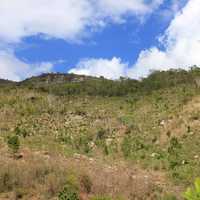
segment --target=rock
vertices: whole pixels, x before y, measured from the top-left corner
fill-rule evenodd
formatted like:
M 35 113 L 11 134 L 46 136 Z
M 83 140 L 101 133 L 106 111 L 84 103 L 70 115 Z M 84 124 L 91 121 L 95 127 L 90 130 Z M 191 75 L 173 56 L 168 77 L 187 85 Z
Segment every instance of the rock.
M 152 152 L 151 157 L 155 158 L 156 157 L 160 155 L 157 153 L 153 153 Z
M 108 138 L 107 140 L 106 138 L 106 146 L 112 145 L 111 144 L 113 140 L 112 138 Z
M 137 179 L 137 176 L 136 175 L 132 175 L 131 178 L 133 179 Z
M 89 145 L 89 147 L 93 149 L 95 147 L 95 143 L 93 142 L 91 142 L 87 145 Z
M 81 155 L 76 153 L 75 152 L 74 156 L 76 159 L 80 159 L 81 157 Z
M 160 123 L 161 126 L 164 126 L 165 124 L 165 120 L 162 120 Z
M 94 159 L 93 158 L 89 158 L 89 162 L 94 162 Z
M 182 162 L 182 165 L 185 165 L 186 163 L 186 161 L 184 159 Z
M 144 175 L 144 178 L 147 179 L 150 177 L 148 175 Z
M 194 132 L 191 132 L 188 134 L 193 135 L 194 135 Z
M 14 155 L 15 159 L 17 159 L 18 160 L 23 158 L 24 156 L 24 154 L 22 153 L 17 153 L 16 155 L 15 153 L 15 157 Z

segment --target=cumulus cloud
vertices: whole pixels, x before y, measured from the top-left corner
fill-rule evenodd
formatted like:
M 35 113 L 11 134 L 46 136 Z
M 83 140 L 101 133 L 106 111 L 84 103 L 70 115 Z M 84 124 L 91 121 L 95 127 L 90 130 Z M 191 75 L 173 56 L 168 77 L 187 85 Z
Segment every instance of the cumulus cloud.
M 163 47 L 162 50 L 158 47 L 154 46 L 149 49 L 144 50 L 140 53 L 136 63 L 133 65 L 128 67 L 126 66 L 122 69 L 118 71 L 119 73 L 117 77 L 116 73 L 112 78 L 114 78 L 125 75 L 129 77 L 138 79 L 144 77 L 148 76 L 152 71 L 157 70 L 167 70 L 172 68 L 177 69 L 177 68 L 188 69 L 194 65 L 200 65 L 200 58 L 199 54 L 200 50 L 200 14 L 199 16 L 200 9 L 200 5 L 199 0 L 190 0 L 181 11 L 177 13 L 167 29 L 163 35 L 160 39 L 160 42 Z M 87 68 L 87 73 L 91 75 L 95 75 L 95 71 L 96 67 Z M 82 68 L 79 66 L 77 71 L 81 72 L 85 67 Z M 174 6 L 176 10 L 177 5 L 176 0 Z M 125 65 L 122 64 L 120 59 L 118 59 L 123 67 Z M 108 61 L 106 61 L 112 63 L 112 60 Z M 97 59 L 95 63 L 98 63 Z M 90 74 L 88 71 L 90 69 Z M 116 68 L 118 69 L 118 65 Z
M 19 42 L 23 38 L 29 36 L 40 34 L 50 37 L 60 38 L 67 40 L 76 40 L 85 35 L 85 34 L 90 28 L 102 26 L 106 24 L 108 19 L 114 22 L 121 21 L 124 15 L 130 14 L 131 15 L 144 15 L 150 12 L 161 4 L 163 0 L 151 0 L 147 2 L 146 0 L 117 0 L 117 4 L 115 0 L 43 0 L 19 0 L 1 0 L 0 7 L 0 40 L 4 42 Z
M 200 66 L 200 54 L 199 56 L 200 48 L 200 5 L 199 0 L 190 0 L 182 10 L 178 12 L 163 35 L 160 40 L 161 45 L 163 46 L 162 50 L 155 46 L 149 49 L 144 50 L 140 53 L 138 58 L 135 64 L 127 66 L 128 65 L 122 63 L 121 59 L 114 58 L 111 60 L 106 60 L 106 64 L 102 63 L 102 59 L 98 60 L 96 59 L 94 63 L 89 60 L 85 63 L 79 64 L 77 68 L 73 69 L 73 72 L 81 73 L 84 74 L 97 75 L 101 74 L 108 78 L 118 78 L 121 76 L 126 76 L 138 79 L 143 77 L 147 77 L 152 71 L 157 70 L 165 70 L 181 68 L 187 70 L 192 66 L 196 65 Z M 119 62 L 113 62 L 113 60 L 117 61 Z M 105 70 L 106 68 L 109 73 Z
M 117 5 L 115 0 L 55 0 L 21 0 L 19 5 L 19 0 L 1 0 L 0 9 L 0 41 L 3 43 L 19 43 L 21 39 L 28 36 L 40 34 L 49 37 L 59 38 L 67 40 L 74 40 L 81 39 L 92 28 L 105 26 L 108 23 L 120 23 L 124 21 L 127 15 L 144 16 L 150 13 L 161 4 L 164 0 L 153 0 L 149 1 L 143 0 L 118 0 Z M 190 0 L 182 10 L 178 12 L 161 38 L 162 49 L 155 46 L 141 52 L 136 63 L 132 66 L 122 62 L 120 58 L 106 59 L 88 59 L 80 61 L 70 72 L 97 76 L 103 76 L 114 79 L 123 76 L 128 76 L 132 78 L 138 78 L 148 76 L 152 70 L 167 70 L 171 68 L 182 68 L 187 69 L 193 65 L 200 65 L 200 58 L 199 54 L 200 50 L 200 5 L 199 0 Z M 45 63 L 30 65 L 16 58 L 14 54 L 4 50 L 0 55 L 0 76 L 3 77 L 18 80 L 33 74 L 52 69 L 52 63 Z M 174 9 L 177 10 L 177 3 L 174 3 Z
M 0 78 L 12 80 L 17 81 L 19 81 L 25 78 L 33 75 L 37 75 L 43 72 L 48 72 L 52 70 L 53 64 L 48 62 L 46 62 L 35 64 L 28 64 L 22 61 L 15 57 L 15 56 L 12 52 L 6 51 L 0 51 Z
M 71 39 L 76 37 L 88 24 L 92 12 L 89 4 L 87 0 L 36 0 L 20 0 L 20 4 L 18 0 L 1 0 L 0 7 L 0 38 L 2 41 L 13 42 L 18 42 L 24 37 L 40 34 L 46 35 L 50 37 Z
M 167 70 L 171 68 L 182 68 L 187 70 L 193 65 L 200 65 L 200 58 L 199 54 L 200 50 L 200 5 L 199 0 L 190 0 L 186 5 L 175 17 L 171 22 L 168 28 L 162 38 L 161 42 L 164 46 L 164 50 L 161 50 L 157 47 L 152 47 L 151 49 L 145 50 L 141 52 L 137 61 L 133 68 L 129 72 L 129 76 L 136 78 L 147 76 L 153 70 Z
M 98 12 L 96 13 L 100 12 L 100 16 L 107 17 L 108 17 L 114 21 L 115 22 L 120 22 L 124 20 L 123 17 L 124 15 L 128 14 L 138 16 L 142 16 L 150 13 L 158 7 L 163 3 L 163 0 L 152 0 L 147 3 L 147 1 L 143 0 L 118 0 L 116 4 L 116 0 L 98 0 L 94 2 L 97 4 L 97 8 Z
M 16 80 L 19 80 L 31 75 L 48 70 L 52 68 L 50 63 L 45 63 L 28 65 L 23 61 L 19 60 L 14 54 L 14 47 L 17 43 L 19 45 L 23 38 L 39 35 L 45 38 L 56 38 L 63 39 L 67 41 L 79 41 L 85 38 L 89 34 L 99 28 L 103 28 L 108 23 L 123 23 L 127 15 L 132 15 L 138 17 L 144 16 L 150 13 L 160 5 L 164 0 L 118 0 L 116 4 L 116 0 L 19 0 L 1 0 L 0 7 L 0 43 L 2 51 L 0 53 L 0 77 Z M 120 65 L 115 58 L 111 62 Z M 10 49 L 12 53 L 8 53 L 7 49 L 9 44 Z M 83 62 L 79 64 L 87 67 Z M 91 63 L 87 62 L 87 66 Z
M 73 68 L 68 72 L 70 73 L 81 74 L 93 76 L 97 76 L 98 77 L 103 76 L 109 79 L 117 79 L 121 76 L 127 76 L 126 72 L 128 68 L 128 64 L 124 63 L 122 63 L 120 58 L 117 58 L 115 57 L 110 60 L 108 59 L 88 59 L 80 61 L 77 65 L 77 67 Z

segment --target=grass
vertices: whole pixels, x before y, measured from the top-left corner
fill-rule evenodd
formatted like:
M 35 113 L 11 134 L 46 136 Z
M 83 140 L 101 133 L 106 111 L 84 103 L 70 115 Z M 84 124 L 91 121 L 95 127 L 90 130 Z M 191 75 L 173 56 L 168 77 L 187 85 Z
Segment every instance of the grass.
M 16 86 L 5 86 L 0 88 L 0 151 L 3 156 L 0 163 L 1 187 L 1 194 L 13 192 L 27 197 L 33 193 L 48 199 L 56 197 L 66 184 L 66 177 L 73 173 L 68 173 L 64 164 L 66 160 L 74 159 L 74 155 L 82 158 L 96 159 L 94 169 L 99 163 L 110 164 L 124 162 L 127 170 L 129 170 L 129 165 L 137 166 L 140 170 L 150 171 L 156 174 L 165 174 L 165 181 L 170 187 L 164 188 L 160 193 L 152 181 L 149 189 L 145 195 L 149 196 L 148 192 L 152 193 L 152 199 L 175 199 L 174 195 L 180 197 L 181 191 L 177 194 L 170 188 L 174 185 L 183 189 L 191 184 L 194 179 L 199 176 L 200 158 L 200 142 L 199 133 L 200 127 L 199 123 L 200 103 L 199 88 L 194 84 L 190 75 L 175 73 L 177 75 L 160 73 L 161 81 L 158 73 L 139 83 L 128 80 L 121 83 L 102 80 L 90 80 L 83 83 L 87 87 L 81 92 L 82 85 L 76 83 L 64 84 L 64 88 L 71 91 L 67 96 L 62 86 L 56 93 L 56 88 L 61 85 L 55 83 L 51 88 L 42 85 L 38 88 L 26 85 Z M 85 178 L 79 179 L 79 171 L 75 172 L 80 189 L 79 193 L 83 196 L 91 189 L 91 194 L 87 194 L 87 198 L 98 198 L 103 199 L 106 192 L 105 198 L 114 198 L 114 184 L 119 191 L 117 195 L 126 199 L 143 198 L 139 193 L 143 180 L 139 182 L 138 191 L 134 191 L 131 187 L 124 191 L 120 190 L 117 183 L 112 183 L 112 189 L 107 185 L 105 189 L 100 183 L 101 177 L 93 176 L 89 181 L 93 168 L 86 168 Z M 24 162 L 10 158 L 7 150 L 7 138 L 11 136 L 18 137 L 20 144 L 19 153 L 28 149 L 30 158 Z M 40 158 L 46 152 L 47 156 L 60 159 L 50 163 Z M 122 189 L 129 180 L 126 176 L 118 179 L 124 184 L 119 184 Z M 119 88 L 126 88 L 126 94 L 116 93 Z M 31 190 L 26 187 L 27 181 L 31 179 L 30 185 Z M 31 158 L 38 151 L 39 159 Z M 95 185 L 96 189 L 88 188 L 88 185 Z M 80 167 L 85 169 L 85 160 Z M 138 89 L 130 88 L 137 84 Z M 109 86 L 107 91 L 101 87 Z M 106 171 L 101 176 L 107 176 Z M 163 76 L 170 77 L 169 81 Z M 119 171 L 116 176 L 120 176 Z

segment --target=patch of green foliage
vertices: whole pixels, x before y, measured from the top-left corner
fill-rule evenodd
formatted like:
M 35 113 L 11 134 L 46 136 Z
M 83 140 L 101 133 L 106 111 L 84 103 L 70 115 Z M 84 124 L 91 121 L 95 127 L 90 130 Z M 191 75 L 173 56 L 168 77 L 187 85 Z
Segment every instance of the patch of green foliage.
M 72 185 L 67 184 L 59 194 L 58 197 L 59 200 L 79 200 L 79 197 L 77 188 Z
M 194 187 L 192 188 L 188 188 L 184 194 L 183 197 L 187 200 L 199 200 L 200 198 L 200 178 L 197 178 L 194 183 Z
M 20 147 L 20 141 L 18 136 L 17 135 L 13 135 L 15 136 L 8 137 L 8 141 L 7 142 L 8 146 L 12 151 L 13 153 L 17 153 Z

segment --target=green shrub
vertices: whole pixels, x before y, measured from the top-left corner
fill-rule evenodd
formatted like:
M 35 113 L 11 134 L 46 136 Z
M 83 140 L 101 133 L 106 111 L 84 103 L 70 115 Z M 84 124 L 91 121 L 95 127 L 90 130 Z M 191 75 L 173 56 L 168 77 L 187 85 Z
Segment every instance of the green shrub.
M 77 188 L 71 185 L 66 185 L 60 193 L 59 192 L 58 199 L 61 200 L 79 200 L 79 197 Z
M 81 153 L 85 153 L 88 154 L 91 150 L 91 148 L 89 144 L 92 140 L 91 136 L 89 135 L 87 135 L 83 133 L 84 134 L 79 134 L 81 135 L 77 138 L 76 139 L 75 143 L 76 149 L 80 151 Z
M 121 148 L 123 153 L 126 158 L 131 157 L 129 158 L 133 158 L 139 156 L 139 152 L 143 154 L 147 149 L 148 151 L 149 145 L 145 143 L 145 141 L 141 137 L 133 135 L 127 135 L 123 140 Z
M 19 149 L 20 145 L 19 137 L 17 135 L 9 137 L 7 142 L 8 146 L 12 151 L 13 153 L 17 153 Z
M 96 134 L 96 140 L 102 140 L 106 139 L 107 135 L 108 135 L 107 130 L 106 130 L 102 128 L 98 130 Z
M 200 178 L 197 178 L 194 183 L 194 187 L 192 188 L 188 188 L 184 194 L 185 195 L 183 195 L 186 200 L 200 200 Z
M 180 166 L 182 161 L 181 162 L 180 151 L 182 147 L 177 138 L 176 137 L 172 137 L 174 138 L 171 138 L 170 142 L 170 146 L 168 148 L 168 157 L 169 167 L 170 169 L 174 169 L 179 166 Z
M 15 129 L 15 134 L 19 136 L 21 136 L 25 138 L 28 136 L 28 131 L 27 133 L 26 129 L 20 128 L 18 125 Z

